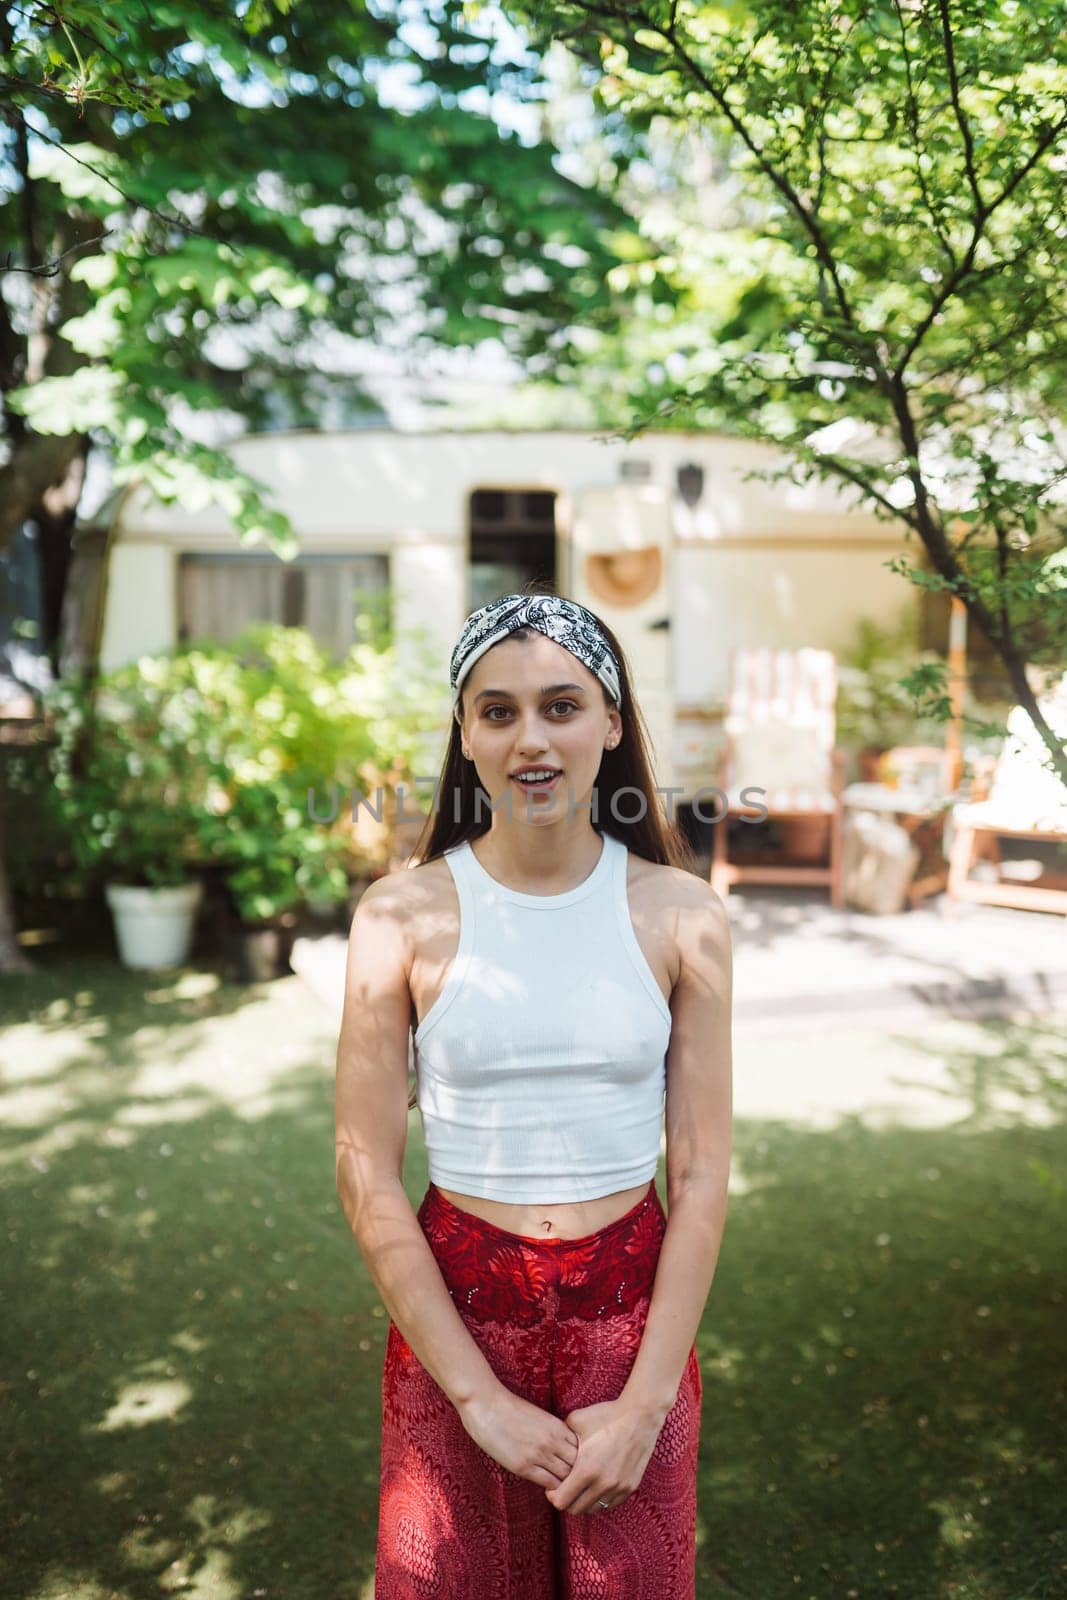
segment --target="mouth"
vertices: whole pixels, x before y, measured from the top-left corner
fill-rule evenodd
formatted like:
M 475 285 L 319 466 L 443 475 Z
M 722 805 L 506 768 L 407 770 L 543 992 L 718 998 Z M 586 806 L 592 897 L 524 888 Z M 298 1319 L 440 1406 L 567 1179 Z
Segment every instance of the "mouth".
M 524 792 L 545 794 L 554 790 L 563 775 L 561 770 L 557 769 L 542 768 L 530 770 L 541 773 L 548 772 L 552 775 L 546 779 L 542 777 L 528 778 L 515 773 L 510 775 L 510 781 Z

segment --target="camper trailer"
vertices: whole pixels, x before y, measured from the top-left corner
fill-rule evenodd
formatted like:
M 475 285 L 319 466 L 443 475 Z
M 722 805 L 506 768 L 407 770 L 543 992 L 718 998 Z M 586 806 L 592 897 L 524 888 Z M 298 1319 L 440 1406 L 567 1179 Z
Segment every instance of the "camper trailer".
M 243 547 L 222 509 L 163 506 L 135 485 L 119 499 L 109 528 L 98 656 L 104 670 L 198 635 L 227 640 L 253 619 L 305 625 L 324 646 L 341 651 L 353 640 L 353 616 L 361 593 L 388 590 L 398 646 L 438 660 L 444 686 L 451 650 L 468 610 L 536 579 L 598 611 L 616 632 L 627 654 L 648 726 L 659 781 L 679 791 L 681 803 L 714 780 L 731 645 L 846 647 L 858 619 L 897 616 L 916 594 L 886 563 L 906 550 L 906 529 L 856 507 L 855 496 L 828 483 L 769 480 L 760 474 L 785 464 L 769 445 L 705 433 L 653 430 L 631 441 L 575 431 L 403 431 L 363 429 L 343 432 L 294 432 L 244 436 L 230 447 L 234 458 L 288 515 L 300 542 L 300 555 L 288 564 L 263 547 Z

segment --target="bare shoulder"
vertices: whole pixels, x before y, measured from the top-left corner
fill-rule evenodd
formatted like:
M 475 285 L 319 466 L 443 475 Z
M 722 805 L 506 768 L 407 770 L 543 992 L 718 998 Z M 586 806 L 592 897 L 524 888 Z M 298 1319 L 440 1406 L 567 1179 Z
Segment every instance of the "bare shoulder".
M 352 930 L 365 929 L 369 938 L 384 934 L 394 950 L 401 949 L 408 974 L 441 932 L 456 921 L 457 895 L 448 865 L 441 856 L 413 867 L 399 867 L 372 882 L 359 899 Z
M 387 908 L 405 904 L 416 899 L 443 876 L 449 876 L 447 866 L 442 857 L 419 865 L 398 867 L 371 881 L 360 898 L 359 905 L 366 903 Z
M 631 854 L 632 870 L 631 884 L 644 912 L 671 941 L 676 977 L 686 970 L 728 969 L 731 961 L 731 936 L 729 914 L 724 900 L 705 878 L 683 868 L 649 861 Z
M 451 884 L 451 875 L 443 858 L 439 857 L 431 861 L 410 867 L 399 867 L 372 881 L 361 896 L 357 906 L 357 914 L 362 913 L 364 920 L 386 921 L 391 919 L 409 930 L 421 911 L 439 905 Z
M 647 898 L 668 907 L 695 912 L 705 911 L 728 918 L 727 908 L 722 898 L 706 879 L 684 868 L 650 861 L 631 852 L 631 884 Z

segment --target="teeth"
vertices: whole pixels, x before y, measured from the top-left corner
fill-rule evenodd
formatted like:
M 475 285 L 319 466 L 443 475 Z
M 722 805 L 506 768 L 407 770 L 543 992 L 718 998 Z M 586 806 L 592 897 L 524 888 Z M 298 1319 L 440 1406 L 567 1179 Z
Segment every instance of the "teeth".
M 555 772 L 548 769 L 539 769 L 535 771 L 517 774 L 518 781 L 529 782 L 545 781 L 555 776 Z

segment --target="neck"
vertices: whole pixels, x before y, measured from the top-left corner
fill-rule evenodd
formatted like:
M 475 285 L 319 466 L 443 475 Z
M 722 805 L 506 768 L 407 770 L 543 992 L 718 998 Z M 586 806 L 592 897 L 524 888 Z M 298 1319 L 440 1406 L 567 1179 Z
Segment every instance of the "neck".
M 594 869 L 606 845 L 588 820 L 583 819 L 573 823 L 534 827 L 517 826 L 497 821 L 471 845 L 478 859 L 497 879 L 523 893 L 528 886 L 535 893 L 565 892 L 583 881 Z

